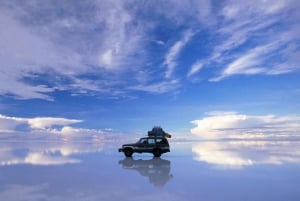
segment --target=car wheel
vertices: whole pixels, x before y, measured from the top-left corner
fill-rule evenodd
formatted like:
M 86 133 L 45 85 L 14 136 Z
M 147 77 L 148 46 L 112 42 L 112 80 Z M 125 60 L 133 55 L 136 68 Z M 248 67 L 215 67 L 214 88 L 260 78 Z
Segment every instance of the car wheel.
M 125 148 L 124 153 L 126 157 L 131 157 L 133 153 L 133 150 L 131 149 L 126 149 Z
M 158 149 L 154 149 L 153 152 L 154 157 L 160 157 L 161 155 L 161 151 Z

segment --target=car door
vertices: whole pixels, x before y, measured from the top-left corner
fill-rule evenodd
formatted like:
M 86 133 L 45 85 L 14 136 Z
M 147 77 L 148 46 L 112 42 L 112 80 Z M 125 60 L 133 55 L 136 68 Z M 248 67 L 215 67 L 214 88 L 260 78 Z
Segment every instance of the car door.
M 153 138 L 148 138 L 147 150 L 148 152 L 152 152 L 152 151 L 155 147 L 155 139 Z
M 143 152 L 147 151 L 148 149 L 148 139 L 146 138 L 142 138 L 139 142 L 137 146 L 139 147 L 137 147 L 138 151 Z

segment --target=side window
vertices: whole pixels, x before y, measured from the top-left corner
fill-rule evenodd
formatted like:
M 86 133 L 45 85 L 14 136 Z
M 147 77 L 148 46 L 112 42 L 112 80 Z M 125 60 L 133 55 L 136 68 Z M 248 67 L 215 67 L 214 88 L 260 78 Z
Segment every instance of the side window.
M 148 144 L 155 144 L 155 140 L 153 139 L 148 139 Z
M 141 139 L 140 143 L 143 144 L 148 144 L 148 143 L 147 139 Z
M 162 144 L 162 139 L 157 139 L 157 144 Z
M 157 144 L 167 144 L 167 140 L 163 138 L 159 139 L 157 139 Z

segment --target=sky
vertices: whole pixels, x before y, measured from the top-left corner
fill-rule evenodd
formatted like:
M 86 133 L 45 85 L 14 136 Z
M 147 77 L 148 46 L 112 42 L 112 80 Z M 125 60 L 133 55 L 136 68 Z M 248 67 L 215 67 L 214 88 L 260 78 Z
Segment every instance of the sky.
M 214 0 L 164 1 L 117 1 L 104 0 L 98 1 L 46 0 L 42 2 L 37 0 L 0 0 L 0 133 L 33 132 L 55 134 L 101 134 L 106 132 L 127 133 L 145 133 L 155 125 L 160 125 L 167 131 L 179 135 L 191 134 L 201 138 L 237 138 L 285 137 L 292 138 L 299 137 L 300 125 L 300 12 L 300 2 L 296 0 L 256 0 L 247 2 L 235 0 L 221 1 Z

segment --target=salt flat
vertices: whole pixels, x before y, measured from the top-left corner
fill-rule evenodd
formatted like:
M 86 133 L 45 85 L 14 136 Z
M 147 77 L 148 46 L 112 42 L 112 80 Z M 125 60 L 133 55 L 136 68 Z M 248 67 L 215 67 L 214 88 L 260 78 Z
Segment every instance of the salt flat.
M 53 201 L 68 200 L 170 200 L 214 200 L 218 201 L 227 200 L 268 200 L 272 201 L 281 200 L 298 201 L 300 197 L 299 187 L 300 183 L 300 142 L 296 141 L 215 141 L 171 142 L 171 152 L 159 158 L 154 158 L 149 154 L 134 154 L 132 158 L 125 158 L 123 154 L 117 152 L 118 142 L 108 147 L 101 143 L 89 142 L 36 142 L 1 142 L 0 155 L 0 198 L 7 201 L 36 200 L 49 200 Z

